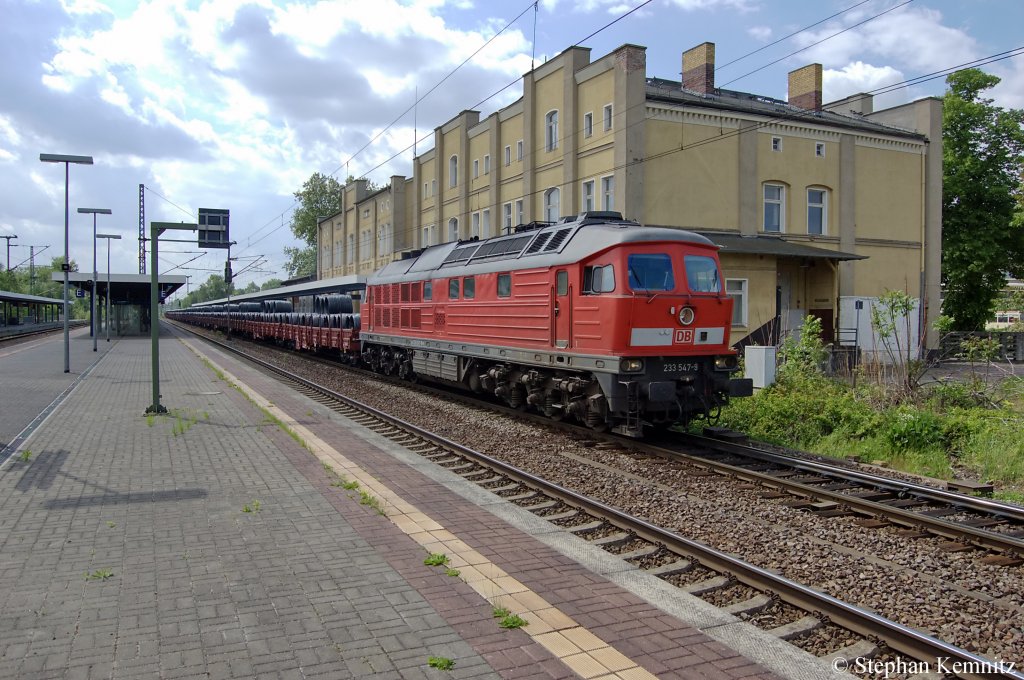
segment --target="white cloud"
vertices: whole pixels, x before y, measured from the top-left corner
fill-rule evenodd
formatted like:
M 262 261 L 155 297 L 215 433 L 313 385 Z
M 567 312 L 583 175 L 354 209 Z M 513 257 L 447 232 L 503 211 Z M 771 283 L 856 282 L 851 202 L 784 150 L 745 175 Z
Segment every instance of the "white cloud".
M 756 40 L 762 42 L 766 42 L 773 36 L 773 31 L 771 27 L 767 26 L 755 26 L 747 29 L 747 33 Z
M 860 61 L 856 61 L 837 70 L 833 69 L 825 69 L 823 73 L 823 98 L 825 102 L 831 102 L 854 94 L 871 91 L 881 87 L 903 81 L 905 77 L 901 72 L 889 66 L 877 67 Z

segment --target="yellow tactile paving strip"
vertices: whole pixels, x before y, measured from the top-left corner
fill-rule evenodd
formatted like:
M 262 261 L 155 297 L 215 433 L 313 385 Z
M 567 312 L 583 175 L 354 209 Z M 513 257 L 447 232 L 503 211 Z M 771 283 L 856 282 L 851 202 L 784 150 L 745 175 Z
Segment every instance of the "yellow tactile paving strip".
M 181 340 L 191 351 L 217 368 L 254 403 L 272 414 L 301 437 L 314 455 L 341 475 L 359 482 L 360 488 L 377 497 L 387 518 L 430 553 L 443 553 L 450 558 L 450 567 L 460 571 L 459 577 L 495 607 L 502 607 L 528 621 L 528 626 L 520 628 L 583 678 L 637 680 L 647 680 L 657 678 L 578 623 L 448 531 L 439 523 L 400 496 L 303 426 L 281 409 L 241 381 L 188 341 Z

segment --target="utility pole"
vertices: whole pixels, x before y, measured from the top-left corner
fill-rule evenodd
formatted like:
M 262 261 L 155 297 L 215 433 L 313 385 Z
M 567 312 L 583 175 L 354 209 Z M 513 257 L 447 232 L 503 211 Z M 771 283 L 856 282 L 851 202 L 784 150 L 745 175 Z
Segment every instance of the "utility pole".
M 5 236 L 0 236 L 0 238 L 3 238 L 7 240 L 6 249 L 7 258 L 6 261 L 6 268 L 8 272 L 11 270 L 10 261 L 10 241 L 13 239 L 18 239 L 17 235 L 3 235 Z

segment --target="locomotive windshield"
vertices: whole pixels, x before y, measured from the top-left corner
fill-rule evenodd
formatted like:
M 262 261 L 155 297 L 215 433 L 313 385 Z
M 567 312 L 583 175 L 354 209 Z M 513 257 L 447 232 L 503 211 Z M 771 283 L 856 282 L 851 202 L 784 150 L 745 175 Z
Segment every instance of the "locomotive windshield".
M 713 258 L 704 256 L 686 255 L 684 261 L 688 286 L 691 293 L 719 293 L 721 288 L 717 264 Z
M 630 288 L 635 291 L 669 291 L 675 288 L 671 257 L 666 254 L 630 254 L 628 258 L 629 284 Z

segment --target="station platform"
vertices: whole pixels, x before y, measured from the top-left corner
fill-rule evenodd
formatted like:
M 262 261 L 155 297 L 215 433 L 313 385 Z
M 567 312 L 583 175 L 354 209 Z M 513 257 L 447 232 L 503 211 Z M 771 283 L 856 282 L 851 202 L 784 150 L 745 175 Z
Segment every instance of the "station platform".
M 72 374 L 62 373 L 62 337 L 0 357 L 0 377 L 25 369 L 31 376 L 17 383 L 21 415 L 0 414 L 0 425 L 9 433 L 30 416 L 37 403 L 45 406 L 11 440 L 0 466 L 0 678 L 773 678 L 845 677 L 815 658 L 733 618 L 398 446 L 200 341 L 163 325 L 161 344 L 161 401 L 168 415 L 144 416 L 151 399 L 149 339 L 117 339 L 93 354 L 87 330 L 73 336 Z M 528 622 L 519 629 L 500 628 L 493 610 L 504 607 Z M 446 554 L 448 568 L 424 565 L 429 553 Z M 5 399 L 13 385 L 3 378 Z

